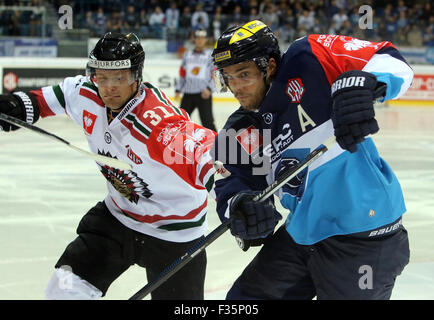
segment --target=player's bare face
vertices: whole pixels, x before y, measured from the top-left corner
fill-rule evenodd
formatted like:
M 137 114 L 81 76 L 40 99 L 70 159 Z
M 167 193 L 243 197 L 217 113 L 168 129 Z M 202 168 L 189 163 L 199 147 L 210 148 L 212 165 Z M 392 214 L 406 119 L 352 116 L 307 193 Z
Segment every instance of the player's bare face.
M 199 36 L 201 37 L 195 37 L 195 46 L 197 50 L 203 50 L 205 48 L 207 40 L 207 38 L 205 37 Z
M 115 110 L 119 108 L 124 105 L 131 96 L 136 92 L 137 88 L 137 84 L 134 80 L 131 74 L 131 70 L 98 70 L 97 68 L 96 72 L 95 81 L 97 84 L 99 93 L 103 101 L 108 108 Z
M 259 108 L 261 102 L 265 96 L 266 88 L 263 78 L 263 73 L 258 68 L 254 61 L 250 61 L 245 62 L 230 66 L 223 69 L 224 76 L 230 89 L 243 108 L 249 110 L 255 110 Z

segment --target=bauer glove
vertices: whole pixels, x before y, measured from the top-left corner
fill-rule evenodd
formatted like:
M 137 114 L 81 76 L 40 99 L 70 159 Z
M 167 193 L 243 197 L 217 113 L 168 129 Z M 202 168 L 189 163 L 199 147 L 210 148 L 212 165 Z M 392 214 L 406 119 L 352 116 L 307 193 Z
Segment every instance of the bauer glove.
M 378 124 L 375 118 L 374 104 L 374 100 L 383 96 L 386 91 L 386 85 L 383 83 L 378 83 L 376 76 L 370 73 L 358 70 L 353 70 L 342 73 L 333 83 L 331 89 L 331 93 L 333 108 L 331 117 L 333 123 L 335 136 L 340 147 L 352 153 L 357 151 L 357 144 L 363 141 L 366 136 L 378 132 L 379 128 Z
M 231 233 L 236 237 L 238 245 L 245 251 L 251 246 L 258 246 L 263 244 L 266 238 L 272 234 L 276 225 L 283 218 L 276 210 L 272 201 L 268 199 L 262 202 L 254 201 L 253 198 L 260 192 L 250 191 L 237 193 L 231 200 L 229 209 L 232 220 L 230 226 Z

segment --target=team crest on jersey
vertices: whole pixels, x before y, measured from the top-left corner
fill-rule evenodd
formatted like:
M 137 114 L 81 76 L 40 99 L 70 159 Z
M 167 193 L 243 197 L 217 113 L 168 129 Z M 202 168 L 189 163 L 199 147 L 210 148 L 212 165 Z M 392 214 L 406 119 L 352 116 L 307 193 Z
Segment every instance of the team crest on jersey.
M 258 129 L 256 129 L 252 124 L 251 126 L 247 128 L 237 135 L 236 138 L 237 140 L 245 151 L 250 155 L 260 147 L 263 143 L 263 139 Z
M 201 67 L 197 66 L 198 67 L 194 67 L 191 71 L 192 74 L 194 75 L 198 75 L 200 73 Z
M 132 148 L 128 145 L 124 146 L 127 148 L 127 154 L 128 158 L 136 164 L 142 164 L 143 162 L 141 158 L 134 152 L 133 152 Z
M 128 171 L 120 170 L 116 168 L 110 167 L 106 165 L 102 166 L 100 164 L 101 168 L 101 172 L 104 176 L 111 184 L 120 194 L 131 202 L 137 204 L 141 195 L 147 198 L 152 197 L 152 192 L 148 189 L 148 184 L 143 181 L 136 173 L 130 170 Z M 102 152 L 98 150 L 98 154 L 104 155 L 109 157 L 116 158 L 111 156 L 110 152 Z
M 275 172 L 275 176 L 278 177 L 288 168 L 294 167 L 300 163 L 300 159 L 304 159 L 309 153 L 309 149 L 305 148 L 300 149 L 287 149 L 282 153 L 282 157 L 280 162 L 277 166 Z M 285 184 L 282 188 L 284 193 L 296 198 L 300 200 L 305 190 L 306 184 L 306 176 L 308 169 L 306 168 L 297 175 Z
M 302 82 L 300 78 L 292 78 L 294 79 L 289 79 L 286 88 L 286 93 L 290 98 L 292 103 L 300 103 L 303 95 L 305 91 L 305 89 Z
M 93 131 L 93 130 L 97 117 L 96 115 L 91 113 L 86 110 L 83 110 L 83 127 L 86 135 L 91 135 Z
M 355 38 L 351 38 L 351 40 L 346 40 L 345 37 L 342 36 L 340 39 L 344 42 L 345 42 L 343 46 L 348 51 L 354 51 L 359 50 L 363 48 L 369 47 L 373 47 L 376 51 L 377 50 L 379 45 L 378 43 L 376 44 L 369 41 L 361 40 Z

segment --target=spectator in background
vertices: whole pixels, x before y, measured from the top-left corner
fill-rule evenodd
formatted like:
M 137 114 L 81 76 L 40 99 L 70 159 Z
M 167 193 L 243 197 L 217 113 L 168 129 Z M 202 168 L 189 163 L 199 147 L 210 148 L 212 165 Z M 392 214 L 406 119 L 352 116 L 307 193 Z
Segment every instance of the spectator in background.
M 15 36 L 19 36 L 20 34 L 19 24 L 20 24 L 19 20 L 20 16 L 20 12 L 18 11 L 11 11 L 10 19 L 8 23 L 8 35 Z M 35 35 L 33 34 L 32 33 L 32 24 L 30 29 L 31 35 Z
M 199 29 L 203 29 L 207 30 L 209 26 L 209 17 L 207 13 L 203 10 L 203 5 L 202 3 L 198 3 L 195 8 L 195 10 L 192 15 L 191 18 L 191 25 L 193 29 L 194 30 Z
M 124 33 L 134 32 L 135 34 L 139 28 L 140 24 L 139 23 L 139 16 L 136 12 L 135 6 L 130 4 L 129 6 L 128 4 L 127 10 L 124 16 L 123 23 L 123 25 Z
M 342 24 L 340 29 L 339 30 L 339 34 L 349 36 L 353 36 L 353 29 L 351 24 L 349 20 L 344 20 Z
M 408 46 L 409 44 L 407 40 L 407 35 L 409 28 L 408 24 L 405 28 L 398 28 L 394 38 L 396 43 L 397 44 L 405 46 Z
M 26 10 L 21 12 L 19 19 L 20 35 L 23 36 L 29 36 L 30 34 L 30 26 L 29 22 L 33 13 L 33 11 L 31 10 Z
M 139 25 L 140 23 L 139 29 L 140 35 L 145 38 L 149 37 L 150 32 L 149 21 L 149 17 L 147 12 L 145 8 L 143 8 L 140 10 L 139 19 Z
M 149 19 L 149 25 L 155 37 L 161 39 L 163 38 L 164 29 L 165 25 L 165 15 L 162 11 L 161 7 L 160 6 L 156 6 Z
M 97 34 L 99 37 L 106 33 L 106 30 L 107 18 L 104 12 L 102 7 L 98 7 L 97 11 L 96 16 L 95 22 L 96 26 L 95 30 Z
M 423 36 L 423 45 L 426 46 L 434 46 L 434 36 L 433 27 L 431 24 L 424 29 Z
M 256 7 L 252 6 L 253 7 L 250 7 L 249 17 L 249 21 L 257 20 L 261 19 L 261 17 L 258 12 L 258 9 Z
M 255 8 L 257 13 L 258 13 L 259 7 L 259 5 L 258 0 L 249 0 L 248 3 L 248 12 L 251 12 L 251 9 L 254 8 Z
M 368 28 L 364 29 L 365 36 L 366 40 L 377 42 L 381 39 L 378 34 L 379 25 L 379 21 L 381 21 L 381 18 L 380 18 L 376 15 L 375 10 L 372 10 L 373 17 L 372 22 L 372 28 Z
M 295 17 L 296 17 L 298 21 L 298 19 L 303 13 L 304 10 L 302 4 L 299 2 L 295 2 L 293 9 Z
M 215 13 L 217 5 L 217 1 L 215 0 L 203 0 L 199 1 L 203 4 L 203 9 L 208 15 L 209 16 L 213 15 Z
M 242 24 L 244 20 L 244 15 L 243 17 L 241 7 L 240 5 L 236 5 L 233 12 L 231 22 L 231 24 L 235 25 Z
M 327 27 L 328 23 L 329 25 L 329 20 L 327 17 L 325 8 L 324 4 L 318 4 L 315 10 L 315 15 L 318 20 L 318 23 L 320 27 L 320 32 L 318 33 L 326 33 Z
M 182 11 L 182 13 L 179 19 L 179 26 L 178 33 L 181 39 L 187 39 L 189 38 L 192 26 L 191 21 L 192 21 L 192 17 L 191 10 L 189 6 L 185 6 Z
M 431 17 L 434 16 L 434 9 L 431 4 L 430 1 L 426 1 L 421 12 L 420 18 L 425 22 L 428 22 Z
M 332 21 L 327 31 L 327 34 L 334 35 L 335 35 L 339 34 L 338 29 L 336 27 L 336 22 L 334 21 Z
M 359 23 L 359 20 L 361 16 L 359 13 L 359 7 L 355 7 L 350 11 L 348 19 L 354 28 L 358 27 Z
M 407 13 L 408 9 L 409 8 L 405 5 L 405 1 L 401 0 L 398 1 L 397 11 L 399 15 L 402 11 L 403 12 Z
M 258 10 L 259 11 L 259 15 L 262 16 L 266 11 L 268 5 L 272 4 L 273 0 L 264 0 L 260 2 Z
M 309 34 L 308 30 L 306 30 L 306 28 L 304 24 L 297 26 L 296 35 L 296 37 L 297 39 L 305 36 Z
M 333 15 L 332 20 L 335 24 L 336 29 L 339 33 L 339 31 L 343 23 L 348 20 L 348 18 L 347 14 L 346 14 L 344 9 L 340 9 L 337 13 Z
M 206 26 L 206 23 L 204 22 L 202 17 L 199 17 L 197 21 L 192 26 L 192 30 L 195 31 L 201 29 L 208 29 L 204 26 Z
M 222 30 L 222 8 L 221 6 L 217 6 L 212 20 L 213 34 L 214 41 L 220 37 Z
M 407 26 L 408 25 L 407 12 L 403 10 L 399 11 L 399 17 L 397 21 L 396 20 L 396 25 L 398 29 L 405 29 Z
M 336 4 L 336 0 L 331 0 L 329 5 L 326 10 L 327 11 L 326 13 L 328 18 L 331 19 L 335 14 L 339 12 L 339 8 Z
M 279 17 L 275 6 L 272 2 L 265 7 L 265 11 L 262 15 L 262 21 L 272 29 L 270 30 L 275 30 L 278 28 L 279 22 Z
M 422 10 L 422 6 L 423 5 L 415 3 L 413 7 L 409 7 L 408 9 L 407 18 L 408 20 L 410 25 L 413 24 L 417 23 L 421 20 Z
M 95 16 L 92 11 L 88 10 L 89 11 L 86 11 L 82 27 L 88 30 L 89 30 L 91 38 L 97 36 L 97 34 L 95 26 Z
M 108 19 L 107 24 L 107 29 L 108 33 L 110 31 L 114 32 L 121 33 L 122 25 L 122 20 L 118 11 L 113 11 L 110 18 Z
M 284 12 L 280 15 L 279 32 L 279 38 L 283 41 L 289 43 L 293 42 L 295 38 L 295 30 L 296 20 L 293 14 L 293 10 L 289 7 L 287 7 L 285 12 Z
M 421 47 L 423 44 L 423 37 L 422 33 L 420 29 L 416 24 L 410 26 L 410 30 L 407 35 L 408 43 L 409 41 L 410 46 L 417 47 Z
M 165 13 L 166 19 L 166 25 L 168 37 L 170 35 L 176 35 L 178 26 L 179 24 L 179 10 L 175 1 L 172 1 L 169 8 L 167 8 Z
M 301 16 L 298 17 L 297 29 L 302 27 L 307 33 L 310 33 L 313 28 L 315 23 L 314 18 L 314 12 L 309 12 L 308 10 L 304 10 Z
M 30 5 L 37 8 L 34 8 L 32 13 L 30 16 L 30 35 L 33 36 L 41 36 L 42 34 L 42 13 L 43 7 L 39 2 L 39 0 L 32 0 L 31 4 Z

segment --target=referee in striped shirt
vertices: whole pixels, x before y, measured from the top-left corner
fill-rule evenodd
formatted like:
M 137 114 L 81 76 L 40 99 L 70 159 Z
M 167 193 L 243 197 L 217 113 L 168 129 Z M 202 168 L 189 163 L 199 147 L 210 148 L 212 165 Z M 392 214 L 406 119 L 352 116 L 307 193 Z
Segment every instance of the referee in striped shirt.
M 197 108 L 199 112 L 200 119 L 203 126 L 212 130 L 217 131 L 214 123 L 214 119 L 212 109 L 212 92 L 214 91 L 213 74 L 214 67 L 211 55 L 211 50 L 205 48 L 207 39 L 207 32 L 203 29 L 197 29 L 194 34 L 195 48 L 186 52 L 183 57 L 180 69 L 180 75 L 177 83 L 175 99 L 179 99 L 181 92 L 183 95 L 180 105 L 183 109 L 187 111 L 189 115 Z

